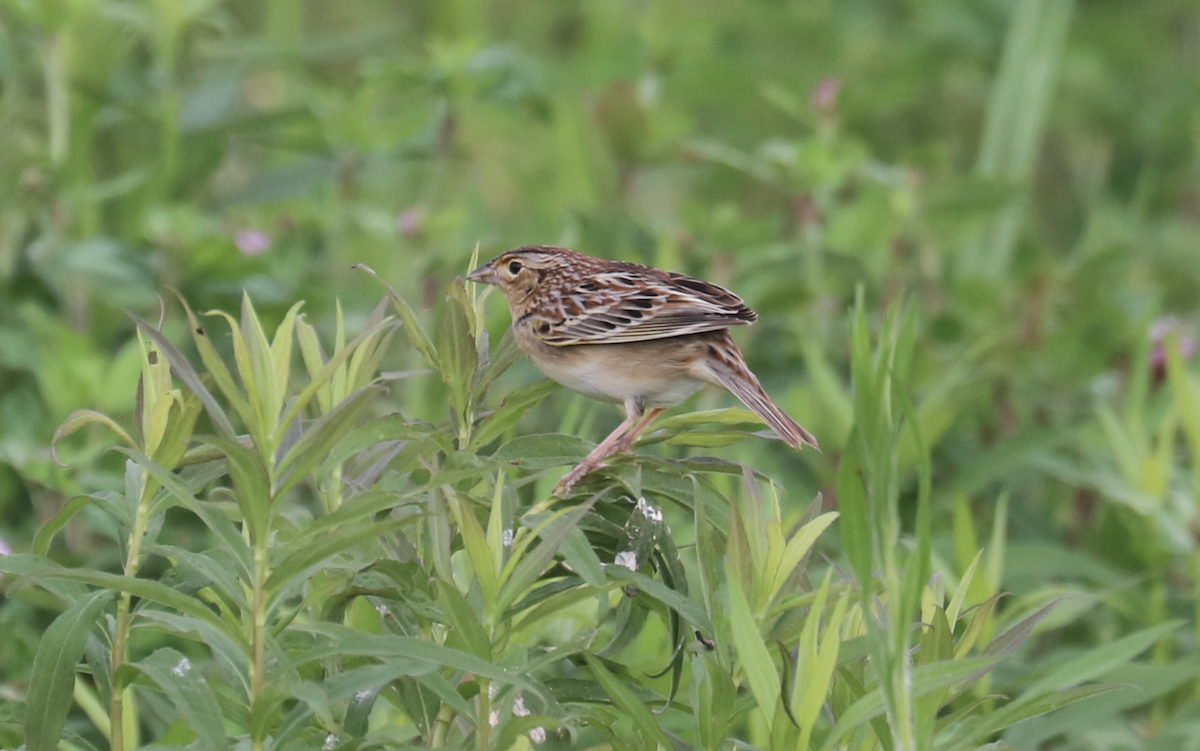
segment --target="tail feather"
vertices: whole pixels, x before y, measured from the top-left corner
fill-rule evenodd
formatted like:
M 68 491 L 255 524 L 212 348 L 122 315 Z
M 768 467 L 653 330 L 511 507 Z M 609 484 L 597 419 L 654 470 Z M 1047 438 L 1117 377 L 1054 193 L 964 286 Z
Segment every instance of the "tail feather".
M 705 379 L 730 391 L 748 408 L 756 414 L 783 440 L 793 448 L 799 449 L 803 444 L 819 450 L 816 438 L 777 406 L 763 390 L 757 378 L 745 364 L 740 352 L 726 332 L 721 332 L 724 336 L 716 339 L 711 345 L 705 369 L 710 377 Z

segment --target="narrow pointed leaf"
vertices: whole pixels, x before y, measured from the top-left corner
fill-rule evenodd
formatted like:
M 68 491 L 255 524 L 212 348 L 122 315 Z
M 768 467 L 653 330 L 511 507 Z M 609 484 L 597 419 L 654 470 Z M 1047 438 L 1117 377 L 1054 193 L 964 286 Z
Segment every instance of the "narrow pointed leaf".
M 100 619 L 101 613 L 112 597 L 112 592 L 98 591 L 76 602 L 54 620 L 40 639 L 30 674 L 26 705 L 25 728 L 25 748 L 29 751 L 57 751 L 69 710 L 72 704 L 76 667 L 82 658 L 88 635 Z

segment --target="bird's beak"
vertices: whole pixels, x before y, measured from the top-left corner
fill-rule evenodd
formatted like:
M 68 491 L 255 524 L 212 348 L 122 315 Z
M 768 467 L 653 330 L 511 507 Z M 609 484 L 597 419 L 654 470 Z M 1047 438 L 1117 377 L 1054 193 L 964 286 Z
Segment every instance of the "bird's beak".
M 496 284 L 499 280 L 496 271 L 490 265 L 485 264 L 471 272 L 466 276 L 466 280 L 472 282 L 486 284 Z

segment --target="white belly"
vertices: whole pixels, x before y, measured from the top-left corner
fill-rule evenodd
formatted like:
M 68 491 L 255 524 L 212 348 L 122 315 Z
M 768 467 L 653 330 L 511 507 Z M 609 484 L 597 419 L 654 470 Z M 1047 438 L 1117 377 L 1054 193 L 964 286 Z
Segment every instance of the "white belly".
M 572 390 L 595 399 L 625 404 L 635 402 L 646 408 L 669 408 L 681 403 L 705 385 L 702 381 L 687 377 L 662 378 L 650 368 L 636 366 L 623 358 L 601 357 L 569 357 L 560 359 L 547 359 L 536 364 L 546 376 Z

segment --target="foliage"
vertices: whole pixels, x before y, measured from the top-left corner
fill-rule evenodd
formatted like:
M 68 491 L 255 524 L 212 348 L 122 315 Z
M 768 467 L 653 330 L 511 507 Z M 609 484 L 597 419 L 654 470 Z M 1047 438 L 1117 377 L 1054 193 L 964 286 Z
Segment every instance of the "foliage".
M 1121 4 L 1039 0 L 756 3 L 198 2 L 2 0 L 0 7 L 0 498 L 6 600 L 0 606 L 0 737 L 46 747 L 63 720 L 72 744 L 223 744 L 226 738 L 399 745 L 442 728 L 444 742 L 523 746 L 540 726 L 551 744 L 736 744 L 966 748 L 1176 748 L 1195 736 L 1200 398 L 1195 342 L 1200 281 L 1195 122 L 1200 10 L 1181 0 Z M 613 418 L 606 408 L 541 383 L 500 333 L 508 318 L 455 281 L 468 257 L 530 242 L 560 242 L 587 252 L 688 271 L 736 289 L 763 317 L 739 339 L 768 390 L 822 441 L 821 455 L 745 437 L 762 426 L 705 393 L 642 439 L 637 460 L 614 464 L 563 505 L 547 501 L 553 470 L 576 459 Z M 164 314 L 163 289 L 237 320 Z M 391 321 L 375 305 L 374 282 L 352 265 L 367 264 L 394 287 Z M 1056 713 L 1038 713 L 1121 684 Z M 506 527 L 527 546 L 503 546 Z
M 765 498 L 754 470 L 731 462 L 633 459 L 587 479 L 595 494 L 565 501 L 531 493 L 540 470 L 581 460 L 587 446 L 564 435 L 521 435 L 486 455 L 469 450 L 481 435 L 504 435 L 531 405 L 519 391 L 493 412 L 478 408 L 493 381 L 513 360 L 508 337 L 491 351 L 478 298 L 456 279 L 437 340 L 429 338 L 401 296 L 388 292 L 410 338 L 446 386 L 452 419 L 443 425 L 407 421 L 398 414 L 359 419 L 381 388 L 373 374 L 396 322 L 378 309 L 361 334 L 326 355 L 296 304 L 269 339 L 248 297 L 239 320 L 213 311 L 229 324 L 237 366 L 231 371 L 210 344 L 211 329 L 186 312 L 205 370 L 199 373 L 159 331 L 139 320 L 143 357 L 135 431 L 127 431 L 99 412 L 77 411 L 59 429 L 56 442 L 91 423 L 104 424 L 120 437 L 127 458 L 125 492 L 80 495 L 41 531 L 34 552 L 0 559 L 16 591 L 34 583 L 66 605 L 40 642 L 25 706 L 26 749 L 56 749 L 72 702 L 109 709 L 92 722 L 113 750 L 138 747 L 145 728 L 154 742 L 219 749 L 245 738 L 253 749 L 348 745 L 501 748 L 547 740 L 587 748 L 601 742 L 717 749 L 746 728 L 763 748 L 833 748 L 850 738 L 892 748 L 970 748 L 1007 725 L 1114 687 L 1079 684 L 1136 655 L 1179 625 L 1170 623 L 1131 635 L 1062 667 L 988 714 L 963 697 L 1023 641 L 1054 605 L 1046 605 L 986 643 L 980 639 L 997 597 L 982 602 L 956 641 L 954 631 L 973 577 L 969 571 L 948 605 L 925 581 L 930 558 L 929 456 L 918 440 L 921 495 L 916 548 L 902 563 L 896 557 L 894 442 L 915 414 L 900 389 L 912 339 L 893 317 L 878 352 L 871 353 L 861 305 L 854 329 L 855 438 L 839 471 L 838 491 L 857 587 L 828 569 L 817 587 L 806 574 L 813 544 L 837 516 L 814 502 L 787 534 L 774 484 Z M 105 510 L 126 557 L 122 574 L 56 564 L 45 556 L 54 534 L 88 503 Z M 617 658 L 629 644 L 657 631 L 667 641 L 659 688 Z M 213 547 L 192 551 L 164 541 L 165 518 L 185 511 L 204 525 Z M 664 503 L 694 518 L 694 556 L 684 556 L 665 522 Z M 304 356 L 303 385 L 290 390 L 292 347 L 297 341 Z M 720 473 L 742 477 L 742 492 L 730 497 L 713 480 Z M 746 414 L 732 410 L 702 415 L 708 423 L 737 425 Z M 923 635 L 911 659 L 912 624 L 923 598 Z M 192 434 L 202 409 L 217 435 Z M 903 404 L 904 421 L 886 409 L 892 399 Z M 162 565 L 155 578 L 141 576 L 152 561 Z M 75 677 L 82 659 L 91 677 Z M 766 726 L 759 739 L 750 718 Z

